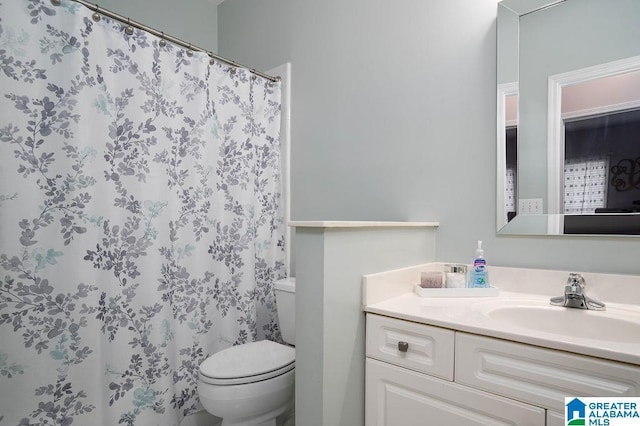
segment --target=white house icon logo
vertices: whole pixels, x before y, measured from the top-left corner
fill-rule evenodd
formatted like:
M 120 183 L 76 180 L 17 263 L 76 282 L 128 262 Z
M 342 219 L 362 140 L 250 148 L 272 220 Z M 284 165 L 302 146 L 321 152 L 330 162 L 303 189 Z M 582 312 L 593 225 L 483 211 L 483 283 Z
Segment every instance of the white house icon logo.
M 575 398 L 566 404 L 566 414 L 567 416 L 566 421 L 568 426 L 581 425 L 585 425 L 585 412 L 586 404 L 578 398 Z

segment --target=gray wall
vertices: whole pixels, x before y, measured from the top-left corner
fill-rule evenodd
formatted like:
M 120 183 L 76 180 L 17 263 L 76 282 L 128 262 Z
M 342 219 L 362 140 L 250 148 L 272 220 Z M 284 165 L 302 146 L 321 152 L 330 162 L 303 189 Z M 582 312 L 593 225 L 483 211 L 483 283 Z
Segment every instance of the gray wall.
M 212 0 L 190 0 L 186 1 L 166 0 L 88 0 L 101 7 L 127 17 L 158 30 L 212 52 L 216 53 L 218 48 L 217 15 L 217 8 Z
M 438 220 L 442 224 L 438 232 L 437 261 L 469 262 L 478 239 L 484 240 L 485 253 L 490 263 L 506 266 L 640 274 L 640 242 L 637 238 L 579 237 L 530 237 L 500 236 L 495 234 L 495 214 L 496 0 L 401 0 L 394 2 L 363 0 L 227 0 L 218 7 L 219 53 L 258 69 L 268 69 L 285 62 L 292 62 L 292 219 L 297 220 Z

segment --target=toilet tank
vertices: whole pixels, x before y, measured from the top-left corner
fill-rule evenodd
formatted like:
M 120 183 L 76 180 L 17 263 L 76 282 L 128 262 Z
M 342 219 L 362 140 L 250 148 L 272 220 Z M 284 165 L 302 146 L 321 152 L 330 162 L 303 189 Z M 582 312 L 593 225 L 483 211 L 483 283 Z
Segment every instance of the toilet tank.
M 287 278 L 285 279 L 277 280 L 275 284 L 275 293 L 278 318 L 283 341 L 291 345 L 295 345 L 295 278 Z

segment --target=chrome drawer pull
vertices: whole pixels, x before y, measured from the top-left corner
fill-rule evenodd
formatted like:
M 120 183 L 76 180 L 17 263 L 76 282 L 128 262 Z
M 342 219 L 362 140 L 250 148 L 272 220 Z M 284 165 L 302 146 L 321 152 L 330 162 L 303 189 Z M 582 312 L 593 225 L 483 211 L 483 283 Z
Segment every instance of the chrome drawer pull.
M 408 350 L 409 345 L 408 342 L 403 341 L 399 341 L 398 344 L 398 350 L 401 352 L 407 352 Z

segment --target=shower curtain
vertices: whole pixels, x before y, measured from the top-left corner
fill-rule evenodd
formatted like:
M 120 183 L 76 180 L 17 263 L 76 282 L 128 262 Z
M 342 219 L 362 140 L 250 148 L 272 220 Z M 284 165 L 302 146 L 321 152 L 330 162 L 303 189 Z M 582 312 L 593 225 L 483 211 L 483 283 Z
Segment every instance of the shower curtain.
M 99 20 L 91 11 L 69 0 L 56 7 L 49 0 L 0 0 L 0 307 L 0 425 L 177 425 L 182 418 L 200 409 L 196 388 L 199 363 L 211 354 L 232 345 L 263 339 L 281 340 L 275 314 L 273 282 L 284 275 L 284 222 L 281 201 L 279 137 L 280 119 L 280 85 L 214 61 L 203 53 L 194 53 L 103 16 Z

